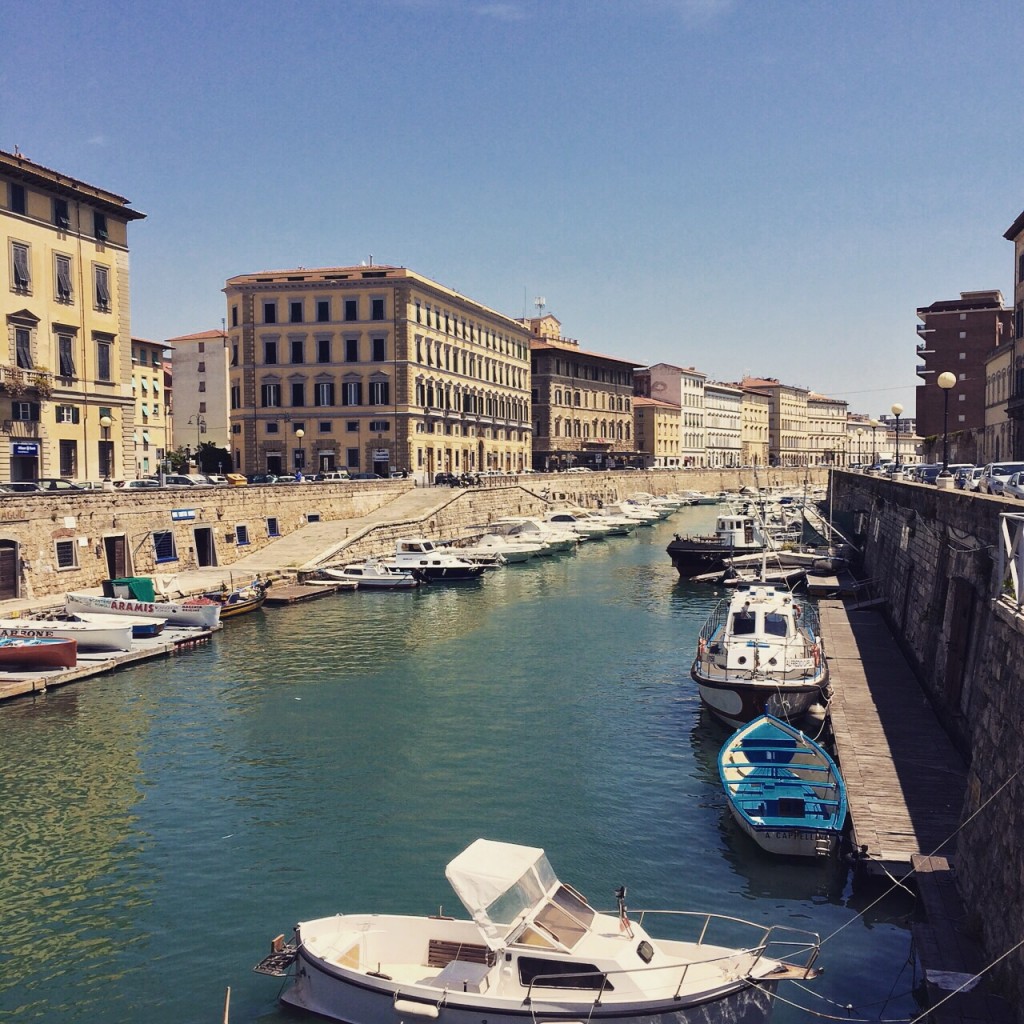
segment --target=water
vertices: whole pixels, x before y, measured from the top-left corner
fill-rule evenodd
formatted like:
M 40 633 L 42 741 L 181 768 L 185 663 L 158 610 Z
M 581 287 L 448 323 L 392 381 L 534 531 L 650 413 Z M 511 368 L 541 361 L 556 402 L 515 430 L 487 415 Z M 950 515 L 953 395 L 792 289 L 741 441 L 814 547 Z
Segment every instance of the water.
M 866 901 L 837 865 L 777 863 L 767 858 L 731 823 L 714 761 L 725 732 L 703 715 L 687 669 L 698 631 L 716 596 L 713 589 L 679 581 L 664 550 L 673 531 L 704 527 L 715 510 L 693 509 L 636 536 L 588 543 L 577 553 L 489 573 L 484 583 L 406 593 L 352 593 L 233 620 L 209 646 L 0 708 L 0 796 L 4 825 L 0 839 L 0 1017 L 21 1021 L 175 1024 L 222 1020 L 226 987 L 230 986 L 232 1024 L 293 1020 L 277 1006 L 278 981 L 250 973 L 274 936 L 300 920 L 338 911 L 462 912 L 442 873 L 445 862 L 477 836 L 543 846 L 559 874 L 608 909 L 616 885 L 628 884 L 630 908 L 702 909 L 838 935 L 823 948 L 824 976 L 804 990 L 785 985 L 781 994 L 819 1013 L 846 1014 L 827 1000 L 856 1006 L 855 1018 L 907 1018 L 912 1011 L 908 903 L 891 897 L 857 918 Z M 775 1022 L 812 1020 L 806 1012 L 778 1005 Z

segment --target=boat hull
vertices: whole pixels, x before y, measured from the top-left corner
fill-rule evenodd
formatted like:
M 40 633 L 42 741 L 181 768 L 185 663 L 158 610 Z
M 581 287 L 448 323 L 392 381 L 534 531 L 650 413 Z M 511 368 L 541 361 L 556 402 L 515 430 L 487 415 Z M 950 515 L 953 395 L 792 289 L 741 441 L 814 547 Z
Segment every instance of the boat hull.
M 206 600 L 202 602 L 149 602 L 123 598 L 111 598 L 82 594 L 66 594 L 66 608 L 72 612 L 97 612 L 107 614 L 160 618 L 173 625 L 212 629 L 220 623 L 221 604 Z
M 1 620 L 0 625 L 0 638 L 54 638 L 75 640 L 80 650 L 126 651 L 131 649 L 132 629 L 130 624 L 119 626 L 95 626 L 87 623 L 41 620 Z
M 760 847 L 766 852 L 776 856 L 817 858 L 830 856 L 837 848 L 839 836 L 837 832 L 829 830 L 784 829 L 753 826 L 730 802 L 730 813 L 741 829 Z
M 507 1000 L 504 1007 L 482 995 L 382 981 L 379 988 L 368 986 L 366 976 L 356 979 L 313 956 L 299 946 L 295 981 L 279 997 L 286 1005 L 348 1024 L 411 1024 L 423 1020 L 436 1020 L 444 1024 L 522 1024 L 537 1024 L 541 1021 L 578 1024 L 582 1021 L 601 1021 L 610 1024 L 705 1024 L 716 1019 L 734 1024 L 764 1024 L 769 1018 L 776 983 L 762 980 L 755 984 L 745 980 L 722 986 L 719 995 L 689 1004 L 669 1001 L 656 1004 L 600 1005 L 564 997 L 552 1001 L 535 997 L 531 1005 Z
M 770 679 L 750 680 L 727 678 L 710 679 L 700 671 L 700 659 L 696 659 L 691 670 L 691 676 L 697 684 L 701 701 L 715 717 L 731 728 L 737 728 L 765 714 L 788 721 L 800 720 L 815 704 L 827 702 L 827 678 L 823 680 L 816 679 L 798 683 L 785 683 Z
M 674 566 L 681 577 L 688 578 L 725 569 L 728 562 L 738 555 L 744 555 L 761 552 L 764 547 L 758 546 L 739 548 L 710 541 L 703 543 L 696 541 L 677 540 L 671 542 L 666 549 Z
M 35 670 L 42 670 L 54 668 L 74 668 L 77 663 L 77 643 L 74 639 L 33 637 L 35 638 L 10 638 L 0 639 L 0 670 L 20 669 Z

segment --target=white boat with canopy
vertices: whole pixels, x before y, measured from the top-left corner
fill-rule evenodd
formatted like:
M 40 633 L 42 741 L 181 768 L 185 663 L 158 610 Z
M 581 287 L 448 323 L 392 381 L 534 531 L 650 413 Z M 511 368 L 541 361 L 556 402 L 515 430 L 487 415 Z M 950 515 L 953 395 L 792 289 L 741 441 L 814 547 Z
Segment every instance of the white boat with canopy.
M 624 888 L 617 889 L 618 910 L 600 913 L 573 887 L 559 881 L 542 849 L 479 838 L 447 865 L 446 875 L 472 920 L 375 914 L 339 914 L 297 924 L 292 942 L 275 938 L 270 953 L 255 969 L 261 973 L 294 977 L 281 996 L 285 1004 L 350 1024 L 391 1024 L 424 1019 L 456 1024 L 529 1024 L 536 1022 L 639 1024 L 708 1024 L 716 1021 L 758 1024 L 767 1020 L 779 981 L 812 978 L 820 940 L 812 933 L 704 913 L 662 912 L 627 913 Z M 674 938 L 656 938 L 644 928 L 648 916 Z

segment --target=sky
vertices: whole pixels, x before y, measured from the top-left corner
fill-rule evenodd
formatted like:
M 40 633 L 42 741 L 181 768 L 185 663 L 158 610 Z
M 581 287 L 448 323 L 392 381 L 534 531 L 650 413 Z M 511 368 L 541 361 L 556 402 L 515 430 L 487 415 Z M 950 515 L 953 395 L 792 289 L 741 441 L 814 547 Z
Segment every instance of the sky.
M 0 105 L 0 148 L 126 197 L 147 218 L 130 225 L 132 335 L 157 340 L 221 327 L 226 279 L 255 271 L 374 263 L 407 267 L 511 317 L 536 315 L 538 299 L 583 348 L 645 364 L 663 361 L 697 368 L 716 381 L 763 375 L 849 401 L 851 411 L 877 416 L 899 401 L 910 416 L 915 405 L 917 308 L 967 291 L 998 288 L 1013 303 L 1013 246 L 1001 236 L 1024 208 L 1019 150 L 1024 9 L 1017 0 L 588 0 L 206 0 L 36 1 L 7 9 L 0 84 L 10 101 Z

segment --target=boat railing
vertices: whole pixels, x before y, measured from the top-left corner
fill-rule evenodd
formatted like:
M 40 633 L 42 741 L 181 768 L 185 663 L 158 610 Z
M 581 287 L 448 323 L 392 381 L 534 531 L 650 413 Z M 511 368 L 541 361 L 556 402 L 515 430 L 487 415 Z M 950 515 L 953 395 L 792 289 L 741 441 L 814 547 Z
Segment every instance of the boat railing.
M 730 605 L 732 599 L 726 598 L 720 600 L 713 610 L 704 624 L 700 632 L 700 639 L 708 643 L 727 618 Z

